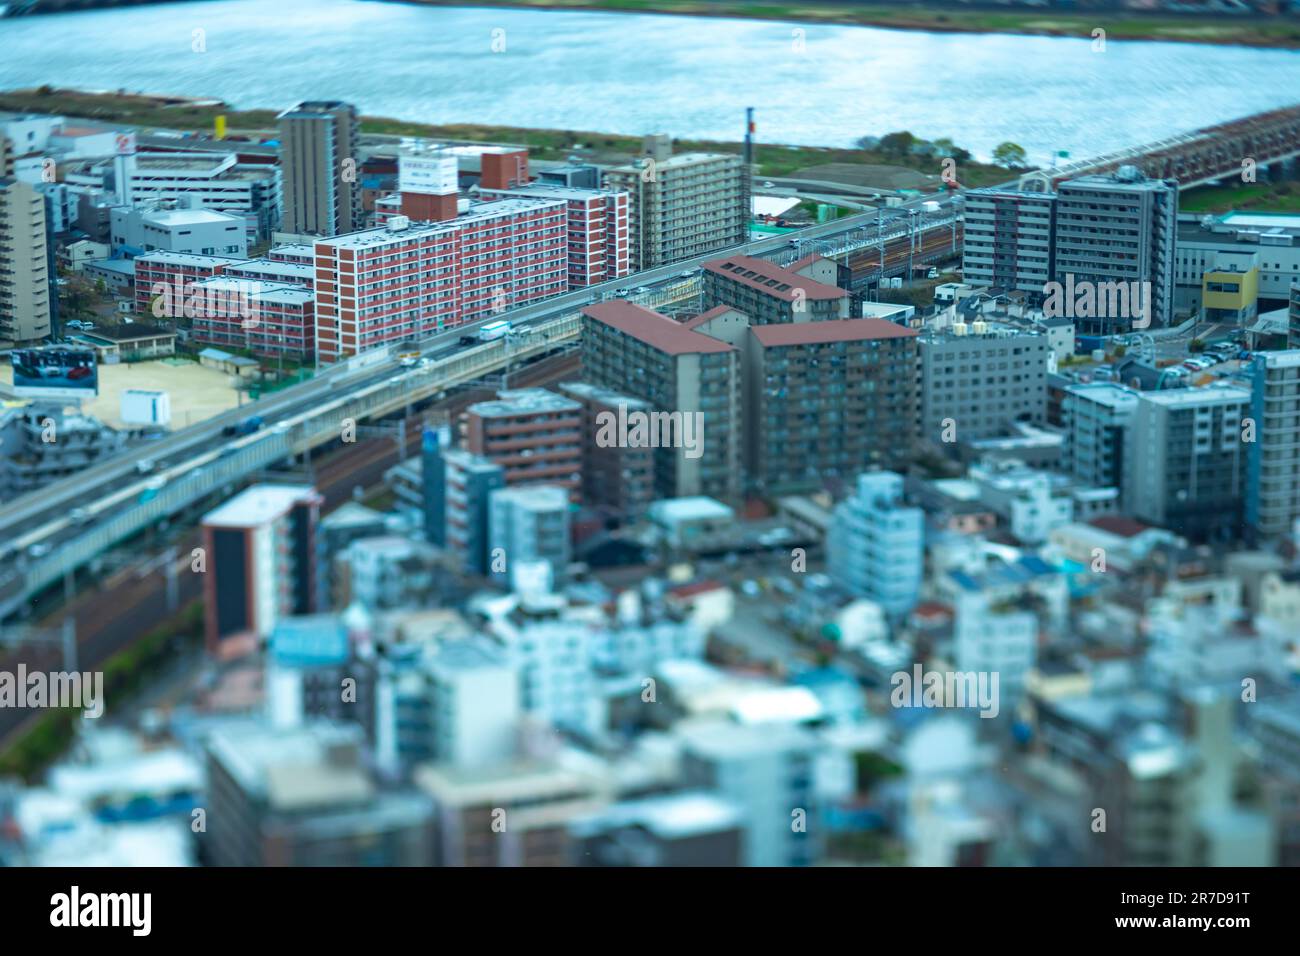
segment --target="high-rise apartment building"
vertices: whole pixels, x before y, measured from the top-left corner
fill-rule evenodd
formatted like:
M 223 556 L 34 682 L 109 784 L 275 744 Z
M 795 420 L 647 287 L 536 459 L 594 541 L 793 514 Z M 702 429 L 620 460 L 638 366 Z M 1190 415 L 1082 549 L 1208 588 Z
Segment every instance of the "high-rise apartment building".
M 499 558 L 502 562 L 491 569 L 498 579 L 513 586 L 525 579 L 518 576 L 537 563 L 544 562 L 549 565 L 551 582 L 563 582 L 571 556 L 570 529 L 570 503 L 567 489 L 551 485 L 536 485 L 495 490 L 490 494 L 489 533 L 490 558 L 495 562 Z
M 1057 191 L 1055 265 L 1057 282 L 1065 283 L 1070 276 L 1076 288 L 1082 282 L 1150 285 L 1149 315 L 1140 315 L 1130 299 L 1128 314 L 1112 314 L 1115 310 L 1099 306 L 1100 293 L 1092 315 L 1074 317 L 1081 334 L 1112 334 L 1128 332 L 1149 322 L 1153 326 L 1167 326 L 1172 319 L 1176 260 L 1178 189 L 1176 181 L 1146 179 L 1136 167 L 1125 166 L 1110 174 L 1084 176 L 1061 183 Z
M 502 198 L 514 196 L 527 198 L 564 201 L 567 207 L 568 263 L 568 286 L 573 290 L 628 276 L 630 271 L 629 210 L 628 194 L 620 190 L 580 188 L 539 184 L 499 191 L 480 189 L 480 195 Z
M 658 313 L 618 299 L 583 309 L 582 350 L 583 378 L 596 385 L 625 392 L 646 401 L 656 413 L 675 414 L 674 419 L 655 419 L 656 423 L 675 421 L 680 427 L 671 428 L 665 443 L 662 426 L 653 429 L 656 457 L 656 494 L 665 498 L 703 495 L 733 502 L 740 497 L 742 452 L 741 350 Z
M 581 500 L 583 454 L 582 406 L 577 402 L 544 388 L 499 391 L 497 399 L 471 405 L 466 412 L 465 445 L 467 450 L 503 466 L 507 486 L 538 484 L 554 485 L 565 488 L 575 502 Z
M 704 300 L 705 307 L 727 306 L 745 313 L 754 325 L 809 322 L 849 318 L 850 296 L 845 290 L 753 256 L 739 255 L 705 263 L 703 268 Z
M 284 112 L 278 118 L 283 199 L 283 231 L 304 235 L 335 236 L 355 231 L 363 226 L 359 174 L 359 118 L 353 105 L 337 101 L 306 101 Z
M 1060 470 L 1086 485 L 1097 488 L 1124 489 L 1131 464 L 1126 457 L 1129 430 L 1138 406 L 1140 392 L 1115 382 L 1094 382 L 1066 387 L 1062 407 L 1064 435 Z
M 863 469 L 882 466 L 905 467 L 916 432 L 916 331 L 885 320 L 870 318 L 750 326 L 744 355 L 745 427 L 745 456 L 749 486 L 765 492 L 796 492 L 848 486 Z
M 836 507 L 828 538 L 828 569 L 833 578 L 849 593 L 875 601 L 887 613 L 899 616 L 910 611 L 918 601 L 924 569 L 924 513 L 920 508 L 907 506 L 903 497 L 903 479 L 898 473 L 867 472 L 858 477 L 855 493 Z
M 1042 425 L 1047 421 L 1047 362 L 1052 350 L 1048 334 L 978 320 L 970 323 L 956 322 L 950 329 L 926 331 L 918 340 L 921 393 L 920 427 L 922 440 L 942 445 L 1004 435 L 1014 421 Z
M 1250 370 L 1252 389 L 1249 416 L 1254 429 L 1253 440 L 1247 444 L 1247 474 L 1245 488 L 1245 520 L 1253 534 L 1263 538 L 1272 538 L 1291 533 L 1300 514 L 1300 405 L 1300 349 L 1255 353 Z
M 1056 197 L 1052 193 L 994 187 L 967 191 L 964 196 L 962 277 L 965 283 L 1006 292 L 1023 291 L 1035 297 L 1041 297 L 1047 284 L 1054 276 L 1053 246 L 1055 229 Z
M 445 547 L 465 573 L 486 574 L 488 570 L 489 499 L 493 490 L 506 487 L 504 469 L 501 465 L 462 449 L 444 449 L 441 453 L 444 470 L 445 484 L 442 492 L 445 505 Z
M 1132 463 L 1131 493 L 1127 502 L 1135 517 L 1193 540 L 1232 540 L 1240 536 L 1249 444 L 1243 441 L 1244 422 L 1250 412 L 1251 393 L 1225 384 L 1196 388 L 1183 388 L 1141 393 L 1130 433 L 1131 437 L 1127 453 Z
M 630 395 L 583 382 L 568 382 L 556 386 L 561 393 L 582 405 L 583 480 L 582 484 L 583 502 L 587 507 L 607 508 L 630 521 L 643 516 L 654 499 L 654 449 L 647 444 L 602 441 L 601 425 L 627 419 L 629 415 L 648 415 L 653 409 L 648 403 Z
M 49 336 L 52 331 L 52 306 L 44 197 L 30 185 L 17 179 L 13 173 L 12 147 L 8 139 L 0 137 L 0 343 L 16 344 L 34 343 Z
M 204 579 L 206 641 L 209 651 L 215 651 L 222 640 L 239 634 L 267 638 L 281 617 L 313 613 L 317 608 L 317 573 L 316 528 L 323 499 L 310 485 L 254 485 L 202 518 L 202 538 L 207 569 Z
M 605 169 L 603 185 L 628 193 L 630 204 L 631 270 L 639 271 L 701 255 L 746 241 L 751 213 L 751 169 L 739 155 L 700 153 L 672 155 L 670 138 L 659 135 L 647 137 L 644 157 L 629 164 Z
M 1107 335 L 1171 323 L 1174 307 L 1178 205 L 1178 190 L 1175 181 L 1146 179 L 1136 167 L 1124 166 L 1113 172 L 1079 177 L 1061 182 L 1055 191 L 1012 190 L 997 188 L 970 191 L 966 196 L 963 260 L 963 280 L 1002 293 L 1020 290 L 1029 294 L 1036 305 L 1045 302 L 1056 292 L 1053 308 L 1073 319 L 1079 334 Z
M 452 220 L 414 227 L 407 216 L 393 216 L 384 227 L 321 240 L 315 243 L 315 277 L 318 355 L 321 362 L 337 361 L 378 345 L 403 341 L 476 320 L 567 291 L 566 204 L 561 201 L 516 198 L 475 204 Z

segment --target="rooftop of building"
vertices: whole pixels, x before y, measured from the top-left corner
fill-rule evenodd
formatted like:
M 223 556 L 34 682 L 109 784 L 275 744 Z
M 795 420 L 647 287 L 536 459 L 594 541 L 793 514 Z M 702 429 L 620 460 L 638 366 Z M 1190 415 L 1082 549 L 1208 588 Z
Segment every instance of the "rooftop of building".
M 641 399 L 611 389 L 585 382 L 565 382 L 555 386 L 566 394 L 572 395 L 579 400 L 590 401 L 610 406 L 624 405 L 629 409 L 644 409 L 649 408 L 649 404 Z
M 262 290 L 251 297 L 254 301 L 266 303 L 277 303 L 296 306 L 302 306 L 315 301 L 315 294 L 312 289 L 299 286 L 292 286 L 285 285 Z
M 310 258 L 314 257 L 314 250 L 313 246 L 303 243 L 290 243 L 271 248 L 268 253 L 268 257 L 277 255 L 289 257 L 306 257 Z
M 1136 166 L 1122 166 L 1113 171 L 1087 174 L 1066 180 L 1058 185 L 1058 193 L 1067 189 L 1101 190 L 1118 188 L 1134 191 L 1158 192 L 1177 188 L 1165 180 L 1148 178 Z
M 275 809 L 298 810 L 364 802 L 374 796 L 375 788 L 359 763 L 347 757 L 359 745 L 360 728 L 355 725 L 341 725 L 318 721 L 291 728 L 274 727 L 260 720 L 233 722 L 214 731 L 208 739 L 208 750 L 245 792 L 255 799 L 264 799 Z
M 428 658 L 429 663 L 435 671 L 451 671 L 464 672 L 482 670 L 497 670 L 506 666 L 505 658 L 499 646 L 489 639 L 483 638 L 458 639 L 440 642 Z
M 887 320 L 876 318 L 864 318 L 754 326 L 750 326 L 749 333 L 765 348 L 770 348 L 857 341 L 916 338 L 917 331 Z
M 140 340 L 164 337 L 174 337 L 177 332 L 150 323 L 133 322 L 115 326 L 98 326 L 93 329 L 84 331 L 83 335 L 90 338 L 119 342 Z
M 604 198 L 623 192 L 619 190 L 582 187 L 573 187 L 541 182 L 533 182 L 506 190 L 484 190 L 484 192 L 532 197 L 570 200 Z
M 244 271 L 275 275 L 285 279 L 301 282 L 312 282 L 314 275 L 314 267 L 311 263 L 288 262 L 266 258 L 256 258 L 227 267 L 227 274 L 232 272 L 237 273 Z
M 462 448 L 444 448 L 441 452 L 444 462 L 462 471 L 471 472 L 494 472 L 502 470 L 502 466 L 492 460 Z
M 282 618 L 276 624 L 269 639 L 269 650 L 271 657 L 278 665 L 286 667 L 308 667 L 346 663 L 351 653 L 350 639 L 346 628 L 337 616 L 332 614 L 317 614 Z
M 1065 392 L 1087 399 L 1092 402 L 1110 407 L 1133 406 L 1138 400 L 1140 392 L 1118 382 L 1105 381 L 1072 384 L 1066 387 Z
M 135 271 L 134 259 L 100 259 L 87 261 L 83 265 L 83 269 L 95 269 L 107 271 L 129 276 L 133 276 Z
M 705 496 L 683 497 L 657 500 L 650 507 L 652 515 L 658 520 L 670 523 L 704 520 L 733 520 L 735 516 L 734 509 L 715 499 Z
M 625 300 L 613 300 L 585 307 L 581 312 L 594 320 L 624 333 L 660 351 L 673 356 L 689 354 L 715 354 L 733 351 L 732 347 L 711 337 L 684 327 L 681 323 L 652 310 Z
M 683 327 L 694 330 L 716 318 L 729 314 L 744 315 L 741 311 L 726 305 L 718 305 L 683 322 Z
M 807 278 L 795 272 L 760 258 L 744 255 L 739 255 L 707 262 L 702 266 L 706 271 L 738 281 L 761 293 L 792 303 L 801 293 L 803 298 L 815 300 L 829 300 L 847 298 L 849 293 L 845 290 Z
M 237 158 L 234 153 L 148 152 L 135 154 L 134 163 L 137 172 L 143 169 L 174 169 L 198 172 L 207 171 L 216 172 L 234 165 Z
M 254 367 L 259 364 L 256 359 L 235 355 L 220 349 L 208 347 L 200 350 L 198 354 L 200 358 L 207 358 L 245 367 Z
M 721 761 L 765 756 L 773 753 L 812 748 L 816 739 L 810 732 L 796 725 L 781 722 L 746 724 L 710 718 L 681 721 L 675 730 L 689 750 L 703 757 Z
M 155 210 L 141 210 L 136 212 L 142 219 L 171 228 L 210 224 L 220 224 L 240 226 L 244 223 L 244 216 L 207 209 L 157 209 Z
M 517 507 L 532 511 L 543 511 L 568 510 L 570 502 L 569 491 L 559 485 L 531 484 L 496 489 L 491 492 L 491 498 L 493 502 L 500 500 L 508 501 Z
M 137 256 L 134 261 L 139 262 L 162 264 L 167 264 L 208 268 L 246 262 L 245 258 L 237 257 L 217 256 L 170 252 L 166 251 L 156 251 Z
M 286 283 L 240 276 L 231 276 L 224 273 L 202 279 L 192 284 L 194 290 L 235 292 L 250 297 L 268 293 L 283 291 L 306 292 L 309 297 L 315 294 L 296 283 Z
M 524 415 L 551 412 L 578 412 L 581 408 L 580 404 L 574 400 L 544 388 L 527 388 L 521 389 L 499 391 L 497 399 L 474 403 L 467 410 L 470 414 L 486 418 L 514 417 Z
M 1148 526 L 1130 517 L 1119 515 L 1104 515 L 1095 517 L 1088 522 L 1091 526 L 1123 538 L 1131 538 L 1141 534 L 1149 529 Z
M 243 528 L 258 526 L 279 518 L 300 502 L 318 498 L 315 489 L 309 485 L 278 485 L 260 484 L 252 486 L 222 505 L 205 515 L 202 522 L 205 526 Z
M 690 153 L 675 154 L 665 159 L 655 161 L 655 167 L 659 170 L 670 170 L 699 164 L 723 162 L 724 161 L 741 162 L 741 157 L 735 154 L 721 153 L 690 152 Z M 640 164 L 649 157 L 640 157 L 630 163 L 608 167 L 605 173 L 634 173 L 639 175 L 644 167 Z
M 551 762 L 521 758 L 492 766 L 471 767 L 448 764 L 427 764 L 415 769 L 414 778 L 415 785 L 443 805 L 458 807 L 517 805 L 529 801 L 561 800 L 589 791 L 592 784 L 580 774 Z
M 745 821 L 742 809 L 714 793 L 700 791 L 675 793 L 612 804 L 595 815 L 575 822 L 574 830 L 580 834 L 612 828 L 639 827 L 662 840 L 675 840 L 744 827 Z
M 437 235 L 451 234 L 460 228 L 484 221 L 522 214 L 548 208 L 559 208 L 564 205 L 562 200 L 519 197 L 472 203 L 468 211 L 460 214 L 454 219 L 434 223 L 422 224 L 411 223 L 404 228 L 395 228 L 393 222 L 385 226 L 317 240 L 317 245 L 325 245 L 341 249 L 367 250 L 393 243 L 407 242 Z
M 963 590 L 969 592 L 976 592 L 992 587 L 1026 584 L 1045 576 L 1058 573 L 1057 569 L 1036 554 L 1026 553 L 1011 561 L 998 560 L 990 561 L 980 570 L 950 569 L 946 575 Z
M 358 502 L 352 501 L 347 501 L 329 514 L 323 517 L 320 524 L 322 529 L 362 527 L 377 524 L 382 524 L 386 518 L 384 514 Z
M 1173 408 L 1212 404 L 1234 401 L 1249 402 L 1252 395 L 1246 389 L 1231 385 L 1216 383 L 1200 387 L 1161 390 L 1142 393 L 1142 400 Z

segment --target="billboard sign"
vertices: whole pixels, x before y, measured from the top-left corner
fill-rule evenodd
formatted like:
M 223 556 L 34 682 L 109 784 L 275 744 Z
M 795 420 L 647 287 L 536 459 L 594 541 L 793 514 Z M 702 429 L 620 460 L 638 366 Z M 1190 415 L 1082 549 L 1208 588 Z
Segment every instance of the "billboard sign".
M 404 153 L 399 158 L 399 191 L 440 196 L 452 195 L 458 192 L 458 163 L 455 155 L 431 151 Z
M 90 349 L 55 347 L 15 349 L 10 353 L 13 370 L 13 389 L 16 396 L 38 399 L 62 398 L 76 400 L 94 399 L 98 393 L 96 353 Z

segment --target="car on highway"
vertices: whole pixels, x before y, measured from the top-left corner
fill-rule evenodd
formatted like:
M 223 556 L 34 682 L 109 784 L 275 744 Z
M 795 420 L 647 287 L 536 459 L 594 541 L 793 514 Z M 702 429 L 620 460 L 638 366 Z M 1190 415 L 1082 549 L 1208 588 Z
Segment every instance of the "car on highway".
M 774 188 L 774 182 L 770 181 L 766 181 L 762 184 L 764 188 Z
M 138 474 L 144 475 L 153 471 L 155 464 L 152 459 L 144 459 L 138 462 L 137 462 L 135 467 Z
M 234 436 L 244 436 L 252 434 L 262 428 L 264 424 L 263 419 L 259 416 L 252 416 L 231 425 L 224 426 L 222 430 L 222 434 L 227 437 Z

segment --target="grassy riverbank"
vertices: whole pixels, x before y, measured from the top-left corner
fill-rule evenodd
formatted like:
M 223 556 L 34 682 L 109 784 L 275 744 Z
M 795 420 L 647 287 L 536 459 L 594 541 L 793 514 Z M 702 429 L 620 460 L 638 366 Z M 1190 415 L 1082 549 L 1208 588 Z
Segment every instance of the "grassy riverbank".
M 44 87 L 39 89 L 0 92 L 0 110 L 54 114 L 147 127 L 210 132 L 217 115 L 226 115 L 229 132 L 274 131 L 276 110 L 233 110 L 221 105 L 198 105 L 182 97 L 169 98 L 128 93 L 93 93 Z M 525 145 L 538 160 L 562 160 L 573 154 L 592 161 L 613 162 L 640 154 L 641 137 L 588 131 L 570 131 L 467 124 L 427 124 L 389 118 L 365 116 L 361 125 L 364 133 Z M 782 177 L 804 170 L 840 166 L 891 168 L 913 179 L 915 188 L 938 188 L 940 161 L 931 157 L 891 154 L 862 149 L 758 144 L 756 154 L 759 176 Z M 977 186 L 1006 181 L 1014 174 L 1000 166 L 969 161 L 960 163 L 956 174 L 964 186 Z M 741 143 L 682 139 L 674 141 L 677 151 L 740 152 Z
M 1001 33 L 1091 38 L 1093 29 L 1104 28 L 1107 38 L 1242 45 L 1283 48 L 1300 48 L 1300 18 L 1184 15 L 1114 11 L 1063 12 L 1029 8 L 1013 9 L 967 9 L 919 4 L 892 4 L 844 2 L 782 3 L 747 0 L 475 0 L 399 0 L 432 5 L 583 10 L 705 16 L 843 24 L 941 32 Z

